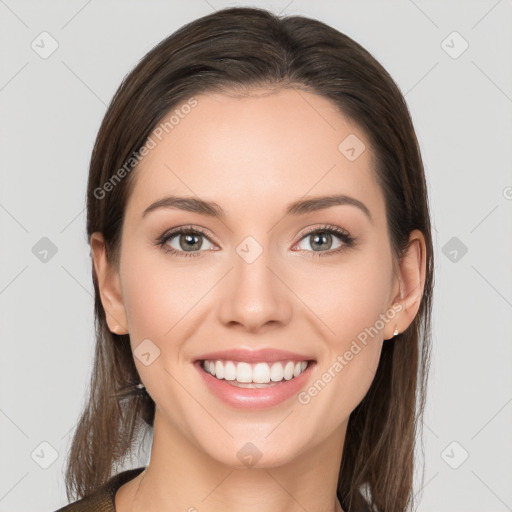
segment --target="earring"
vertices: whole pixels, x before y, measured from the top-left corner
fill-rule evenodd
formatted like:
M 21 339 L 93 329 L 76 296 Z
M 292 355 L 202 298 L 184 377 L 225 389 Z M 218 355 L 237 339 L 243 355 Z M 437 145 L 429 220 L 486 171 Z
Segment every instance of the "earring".
M 398 328 L 395 328 L 394 333 L 393 331 L 393 336 L 397 336 L 399 333 Z
M 137 396 L 141 396 L 146 397 L 147 393 L 145 385 L 141 383 L 135 384 L 131 383 L 121 387 L 117 391 L 113 396 L 120 400 L 129 399 Z

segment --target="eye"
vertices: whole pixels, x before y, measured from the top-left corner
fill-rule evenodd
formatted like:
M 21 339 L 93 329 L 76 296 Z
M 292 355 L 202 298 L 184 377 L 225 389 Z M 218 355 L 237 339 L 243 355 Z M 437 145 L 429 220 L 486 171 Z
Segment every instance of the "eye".
M 179 227 L 165 233 L 157 240 L 157 245 L 167 252 L 177 256 L 192 257 L 200 256 L 200 252 L 206 250 L 214 250 L 206 248 L 204 242 L 209 239 L 203 231 L 197 228 L 187 227 Z
M 305 251 L 311 253 L 310 255 L 316 257 L 334 255 L 355 246 L 356 240 L 347 232 L 335 226 L 325 225 L 311 230 L 302 236 L 301 240 L 296 246 Z M 205 246 L 206 241 L 213 245 L 206 233 L 200 229 L 188 226 L 183 226 L 166 232 L 157 239 L 156 244 L 166 252 L 181 257 L 196 257 L 201 255 L 201 251 L 216 250 Z M 301 243 L 309 240 L 305 247 L 300 247 Z M 338 239 L 337 246 L 335 240 Z
M 312 256 L 325 256 L 337 254 L 355 245 L 355 239 L 347 232 L 335 226 L 326 225 L 309 231 L 301 239 L 301 241 L 297 246 L 303 241 L 307 242 L 305 250 L 318 254 L 312 254 Z M 341 240 L 338 244 L 333 246 L 336 242 L 335 239 Z

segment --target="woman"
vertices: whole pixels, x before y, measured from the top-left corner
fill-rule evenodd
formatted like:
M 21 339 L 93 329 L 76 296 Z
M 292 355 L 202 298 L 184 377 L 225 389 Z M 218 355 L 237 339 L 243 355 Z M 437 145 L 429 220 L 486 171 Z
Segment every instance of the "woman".
M 412 508 L 413 454 L 424 406 L 430 345 L 430 324 L 433 278 L 433 255 L 426 183 L 419 148 L 407 106 L 395 83 L 381 65 L 351 38 L 316 20 L 298 16 L 281 18 L 260 8 L 227 8 L 189 23 L 152 49 L 122 83 L 106 113 L 92 154 L 88 187 L 87 232 L 92 254 L 97 340 L 89 400 L 81 416 L 70 451 L 66 479 L 69 498 L 77 500 L 60 511 L 250 510 L 259 511 L 307 510 L 311 512 L 373 510 L 399 512 Z M 149 466 L 115 473 L 146 431 L 154 433 Z

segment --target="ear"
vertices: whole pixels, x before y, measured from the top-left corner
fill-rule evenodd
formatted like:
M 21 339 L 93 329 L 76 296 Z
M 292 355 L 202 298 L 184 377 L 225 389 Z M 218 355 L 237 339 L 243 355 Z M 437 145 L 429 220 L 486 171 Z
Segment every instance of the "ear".
M 112 263 L 108 261 L 107 257 L 105 244 L 103 236 L 100 232 L 94 232 L 90 238 L 91 253 L 93 258 L 94 268 L 97 278 L 101 301 L 106 314 L 107 323 L 110 330 L 116 334 L 128 334 L 126 313 L 122 297 L 119 272 Z
M 393 306 L 397 312 L 393 320 L 388 322 L 383 332 L 385 340 L 393 338 L 395 330 L 401 333 L 406 330 L 413 321 L 418 312 L 424 288 L 426 271 L 426 248 L 424 236 L 420 230 L 415 230 L 410 233 L 409 243 L 405 251 L 401 257 L 397 270 L 395 280 L 396 284 L 395 289 L 399 287 L 389 307 Z M 397 309 L 399 304 L 402 309 Z

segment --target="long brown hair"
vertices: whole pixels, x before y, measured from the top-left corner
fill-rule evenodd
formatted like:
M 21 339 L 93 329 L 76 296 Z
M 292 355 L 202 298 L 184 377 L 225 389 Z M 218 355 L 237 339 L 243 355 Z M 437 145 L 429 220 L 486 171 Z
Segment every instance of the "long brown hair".
M 280 17 L 264 9 L 235 7 L 221 10 L 188 23 L 154 47 L 123 80 L 109 106 L 99 130 L 91 157 L 87 196 L 87 236 L 97 231 L 103 234 L 109 261 L 118 264 L 121 231 L 126 201 L 130 192 L 140 152 L 158 123 L 176 107 L 205 92 L 235 92 L 243 95 L 255 87 L 275 88 L 293 87 L 305 89 L 329 99 L 342 113 L 363 129 L 375 153 L 375 172 L 384 194 L 391 246 L 396 263 L 406 248 L 410 232 L 416 228 L 424 234 L 426 245 L 426 279 L 419 311 L 411 325 L 391 342 L 384 342 L 378 369 L 370 389 L 350 416 L 338 481 L 338 495 L 343 505 L 351 510 L 361 490 L 377 512 L 402 512 L 414 504 L 412 490 L 415 442 L 421 430 L 430 355 L 430 330 L 433 283 L 433 254 L 426 182 L 418 143 L 407 105 L 395 82 L 370 53 L 349 37 L 320 21 L 301 16 Z M 69 499 L 81 498 L 92 493 L 110 478 L 136 445 L 139 433 L 150 431 L 154 420 L 155 404 L 148 394 L 134 387 L 140 380 L 134 362 L 128 335 L 115 335 L 108 329 L 93 264 L 92 275 L 95 292 L 96 348 L 88 398 L 74 434 L 66 470 L 66 488 Z

